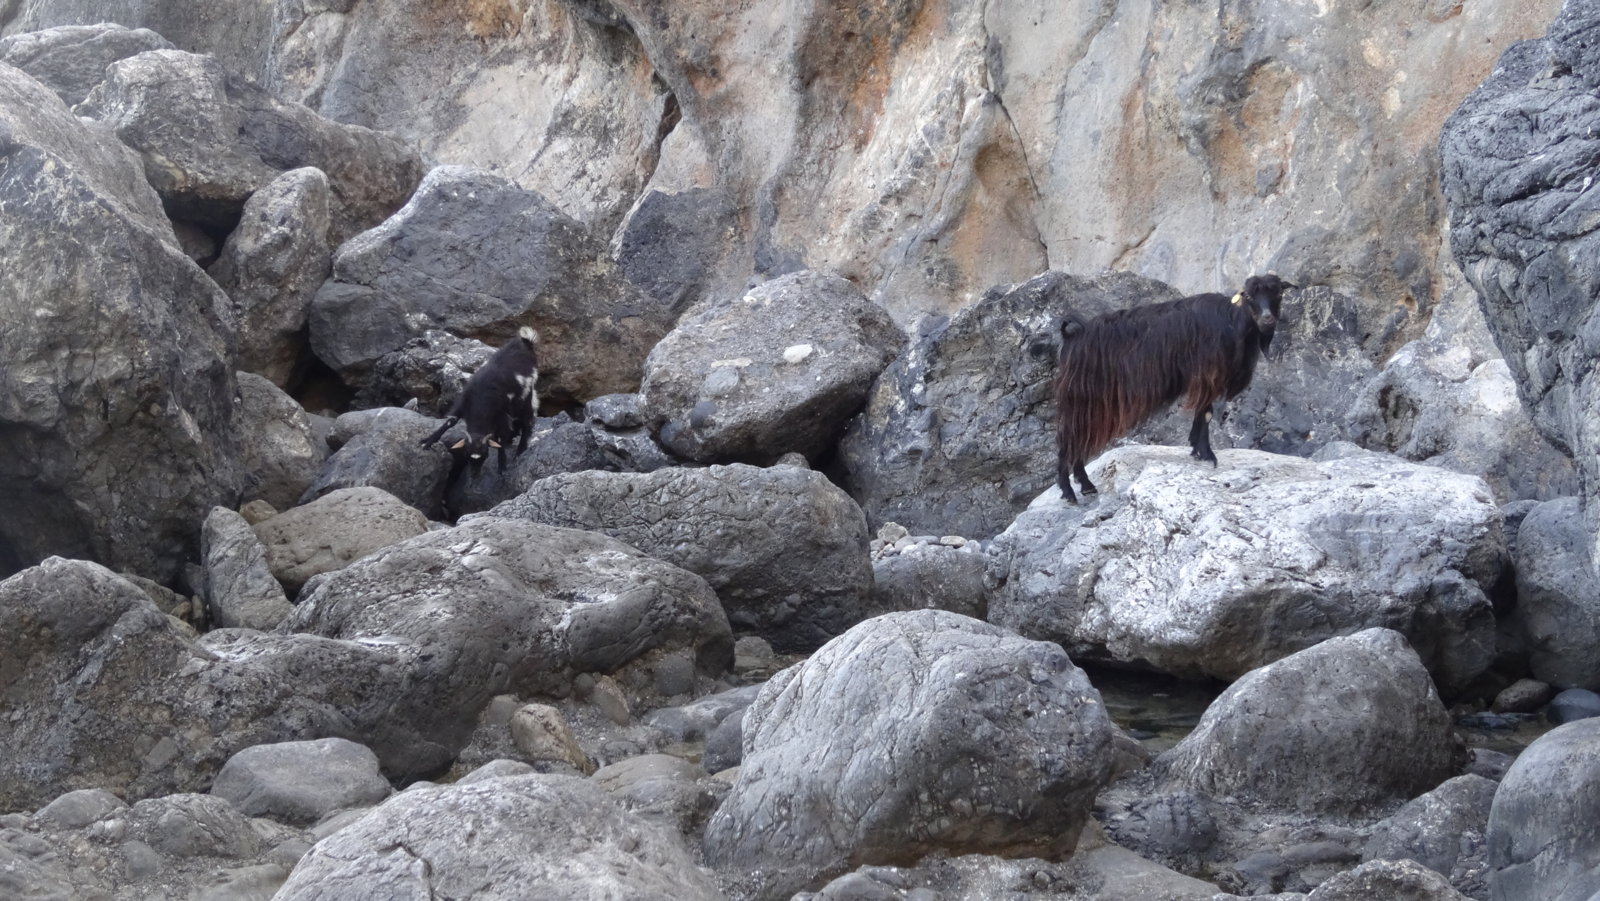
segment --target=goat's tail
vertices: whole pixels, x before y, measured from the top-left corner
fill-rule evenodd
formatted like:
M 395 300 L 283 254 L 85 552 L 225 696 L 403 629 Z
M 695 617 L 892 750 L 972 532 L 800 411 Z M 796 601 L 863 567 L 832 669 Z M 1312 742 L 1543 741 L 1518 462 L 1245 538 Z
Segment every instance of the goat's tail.
M 1068 312 L 1060 324 L 1060 332 L 1063 343 L 1070 341 L 1085 331 L 1088 325 L 1087 321 L 1077 314 Z
M 538 332 L 530 326 L 525 325 L 519 328 L 518 333 L 518 337 L 530 346 L 536 343 L 538 339 Z

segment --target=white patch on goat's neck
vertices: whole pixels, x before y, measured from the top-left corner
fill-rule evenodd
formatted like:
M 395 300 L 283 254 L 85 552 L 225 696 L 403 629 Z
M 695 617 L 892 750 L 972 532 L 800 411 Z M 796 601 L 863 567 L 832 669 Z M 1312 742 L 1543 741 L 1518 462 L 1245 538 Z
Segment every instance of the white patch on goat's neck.
M 1234 305 L 1242 305 L 1244 301 L 1244 297 L 1242 292 L 1234 294 L 1230 301 Z

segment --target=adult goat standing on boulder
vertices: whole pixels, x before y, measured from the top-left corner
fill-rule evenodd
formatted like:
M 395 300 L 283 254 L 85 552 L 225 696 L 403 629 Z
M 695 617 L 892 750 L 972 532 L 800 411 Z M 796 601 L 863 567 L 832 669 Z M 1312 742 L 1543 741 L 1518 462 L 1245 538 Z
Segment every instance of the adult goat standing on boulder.
M 1240 395 L 1250 384 L 1258 358 L 1269 348 L 1279 317 L 1283 290 L 1296 287 L 1270 274 L 1247 278 L 1243 290 L 1231 297 L 1211 292 L 1115 312 L 1085 322 L 1073 316 L 1062 323 L 1062 344 L 1056 383 L 1058 458 L 1057 481 L 1065 500 L 1078 503 L 1068 478 L 1075 476 L 1084 495 L 1097 493 L 1083 466 L 1113 441 L 1183 396 L 1195 414 L 1189 437 L 1194 458 L 1217 464 L 1208 436 L 1213 404 Z
M 536 331 L 524 325 L 516 338 L 499 348 L 483 366 L 471 376 L 461 394 L 452 406 L 444 425 L 420 442 L 425 447 L 431 446 L 460 421 L 466 423 L 467 437 L 450 446 L 455 462 L 448 481 L 453 483 L 463 466 L 470 464 L 475 474 L 491 448 L 496 450 L 500 472 L 506 469 L 506 445 L 518 439 L 517 454 L 526 450 L 533 426 L 538 402 L 534 386 L 537 378 Z

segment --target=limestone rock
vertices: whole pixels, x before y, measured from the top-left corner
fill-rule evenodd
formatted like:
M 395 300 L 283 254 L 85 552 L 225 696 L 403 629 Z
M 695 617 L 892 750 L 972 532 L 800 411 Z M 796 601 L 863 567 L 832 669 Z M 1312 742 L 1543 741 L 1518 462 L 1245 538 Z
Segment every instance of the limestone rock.
M 208 609 L 212 625 L 223 628 L 241 627 L 266 631 L 274 628 L 288 616 L 292 609 L 282 586 L 272 573 L 264 546 L 242 515 L 223 507 L 216 507 L 206 519 L 202 534 L 202 554 L 205 566 Z
M 813 459 L 831 448 L 849 418 L 861 407 L 871 382 L 901 348 L 904 338 L 886 312 L 868 302 L 852 284 L 838 277 L 815 272 L 792 273 L 756 287 L 739 297 L 709 299 L 690 310 L 650 353 L 641 390 L 644 417 L 659 431 L 661 443 L 681 457 L 702 462 L 733 460 L 766 463 L 792 451 Z
M 239 221 L 246 199 L 284 171 L 311 165 L 326 173 L 330 189 L 330 240 L 336 243 L 383 220 L 405 201 L 423 175 L 418 154 L 391 136 L 325 119 L 304 106 L 279 100 L 247 78 L 229 74 L 215 58 L 173 50 L 155 50 L 114 62 L 103 79 L 76 109 L 79 114 L 107 123 L 123 141 L 144 156 L 146 175 L 175 217 L 204 225 L 231 229 Z
M 430 517 L 440 518 L 451 457 L 441 446 L 422 447 L 420 442 L 443 423 L 408 410 L 393 408 L 340 415 L 328 444 L 338 447 L 325 461 L 299 501 L 304 505 L 342 490 L 358 488 L 378 488 Z
M 309 360 L 306 332 L 307 314 L 313 295 L 331 271 L 330 221 L 330 186 L 327 176 L 318 168 L 304 167 L 282 172 L 253 192 L 243 206 L 239 224 L 229 235 L 217 260 L 207 267 L 208 274 L 228 293 L 239 328 L 239 368 L 265 377 L 282 389 L 296 386 Z
M 103 132 L 72 116 L 57 96 L 13 67 L 0 64 L 0 319 L 6 322 L 0 345 L 0 491 L 11 513 L 0 520 L 0 574 L 8 574 L 55 553 L 91 559 L 170 583 L 197 551 L 199 523 L 212 506 L 236 504 L 238 484 L 231 325 L 218 315 L 227 303 L 214 284 L 179 250 L 173 233 L 134 156 Z
M 646 354 L 668 329 L 677 311 L 637 292 L 608 260 L 604 242 L 538 194 L 490 172 L 458 166 L 441 166 L 431 170 L 406 205 L 380 225 L 345 242 L 333 260 L 333 277 L 315 294 L 310 313 L 310 337 L 315 355 L 355 386 L 366 385 L 377 360 L 430 330 L 444 330 L 499 346 L 525 324 L 539 331 L 540 402 L 558 405 L 637 388 Z
M 1461 761 L 1452 742 L 1450 718 L 1420 661 L 1400 634 L 1388 629 L 1370 629 L 1343 637 L 1333 638 L 1242 676 L 1215 701 L 1189 736 L 1157 760 L 1170 785 L 1217 798 L 1233 798 L 1278 809 L 1347 814 L 1370 810 L 1428 791 L 1456 771 Z
M 1470 863 L 1480 859 L 1484 853 L 1489 815 L 1498 784 L 1481 776 L 1468 774 L 1452 778 L 1431 791 L 1408 802 L 1376 826 L 1363 852 L 1363 859 L 1411 860 L 1450 879 L 1458 887 L 1471 880 L 1480 891 L 1471 892 L 1475 896 L 1483 894 L 1483 875 L 1468 872 Z
M 629 814 L 601 788 L 575 777 L 532 775 L 484 780 L 465 785 L 418 788 L 396 796 L 366 816 L 319 843 L 298 864 L 276 898 L 286 901 L 373 901 L 434 896 L 472 897 L 486 901 L 510 901 L 528 897 L 529 886 L 538 886 L 540 894 L 583 901 L 625 897 L 642 901 L 714 901 L 723 897 L 674 836 Z
M 1516 553 L 1514 557 L 1518 603 L 1515 618 L 1528 649 L 1530 669 L 1536 677 L 1557 687 L 1600 690 L 1600 580 L 1588 563 L 1591 538 L 1577 497 L 1569 497 L 1543 503 L 1529 511 L 1518 529 Z
M 238 390 L 238 422 L 245 501 L 265 501 L 276 509 L 286 509 L 296 504 L 312 483 L 327 456 L 325 446 L 315 438 L 309 416 L 295 400 L 266 378 L 247 372 L 236 374 Z
M 1495 795 L 1488 822 L 1490 898 L 1498 899 L 1542 898 L 1551 901 L 1587 901 L 1600 890 L 1600 844 L 1596 834 L 1600 822 L 1600 719 L 1589 719 L 1560 726 L 1528 746 L 1505 775 Z
M 990 598 L 990 620 L 1036 638 L 1057 640 L 1080 658 L 1146 666 L 1171 674 L 1229 679 L 1331 637 L 1374 626 L 1399 630 L 1413 644 L 1444 692 L 1457 691 L 1492 662 L 1495 618 L 1485 591 L 1495 585 L 1506 563 L 1499 511 L 1482 480 L 1370 453 L 1319 463 L 1247 450 L 1220 451 L 1218 468 L 1194 462 L 1184 449 L 1129 446 L 1103 454 L 1091 474 L 1102 491 L 1094 506 L 1066 506 L 1052 488 L 995 541 L 1002 584 Z
M 381 802 L 392 792 L 389 785 L 379 772 L 379 760 L 371 750 L 341 737 L 253 746 L 235 753 L 220 770 L 209 792 L 226 800 L 247 817 L 268 817 L 283 823 L 311 825 L 337 810 L 372 806 Z
M 363 487 L 338 490 L 301 507 L 293 508 L 253 526 L 264 547 L 272 573 L 293 597 L 307 581 L 319 574 L 337 570 L 364 556 L 427 531 L 427 521 L 419 511 L 378 488 Z
M 564 527 L 599 531 L 702 577 L 713 587 L 735 629 L 756 631 L 779 648 L 812 650 L 862 618 L 872 584 L 865 521 L 854 502 L 819 473 L 788 466 L 764 468 L 736 464 L 699 469 L 671 468 L 644 474 L 591 472 L 560 474 L 538 481 L 525 493 L 492 509 L 487 516 L 519 518 Z
M 92 88 L 102 80 L 105 68 L 112 62 L 150 50 L 172 49 L 172 43 L 147 28 L 130 29 L 113 23 L 104 22 L 91 25 L 69 25 L 0 37 L 0 62 L 18 67 L 56 92 L 69 107 L 81 102 Z
M 782 898 L 851 864 L 909 861 L 931 852 L 1055 856 L 1072 851 L 1095 795 L 1110 778 L 1112 727 L 1095 689 L 1057 646 L 1026 640 L 981 622 L 939 611 L 920 611 L 883 616 L 861 624 L 769 682 L 745 715 L 744 758 L 731 793 L 706 826 L 706 858 L 721 870 L 753 874 L 759 883 L 755 898 Z

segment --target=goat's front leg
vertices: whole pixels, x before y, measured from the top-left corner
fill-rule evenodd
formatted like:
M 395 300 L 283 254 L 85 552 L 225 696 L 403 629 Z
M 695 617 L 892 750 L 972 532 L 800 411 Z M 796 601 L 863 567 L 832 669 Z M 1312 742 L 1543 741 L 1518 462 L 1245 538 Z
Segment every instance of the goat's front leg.
M 442 436 L 459 422 L 460 417 L 451 415 L 439 429 L 420 441 L 421 447 L 428 447 L 439 440 Z
M 1080 486 L 1082 494 L 1086 497 L 1098 494 L 1098 490 L 1094 484 L 1089 480 L 1083 462 L 1078 462 L 1074 468 L 1074 474 Z
M 1192 450 L 1191 455 L 1197 459 L 1216 466 L 1218 462 L 1211 446 L 1209 434 L 1209 424 L 1212 418 L 1211 405 L 1207 404 L 1196 410 L 1189 438 Z

